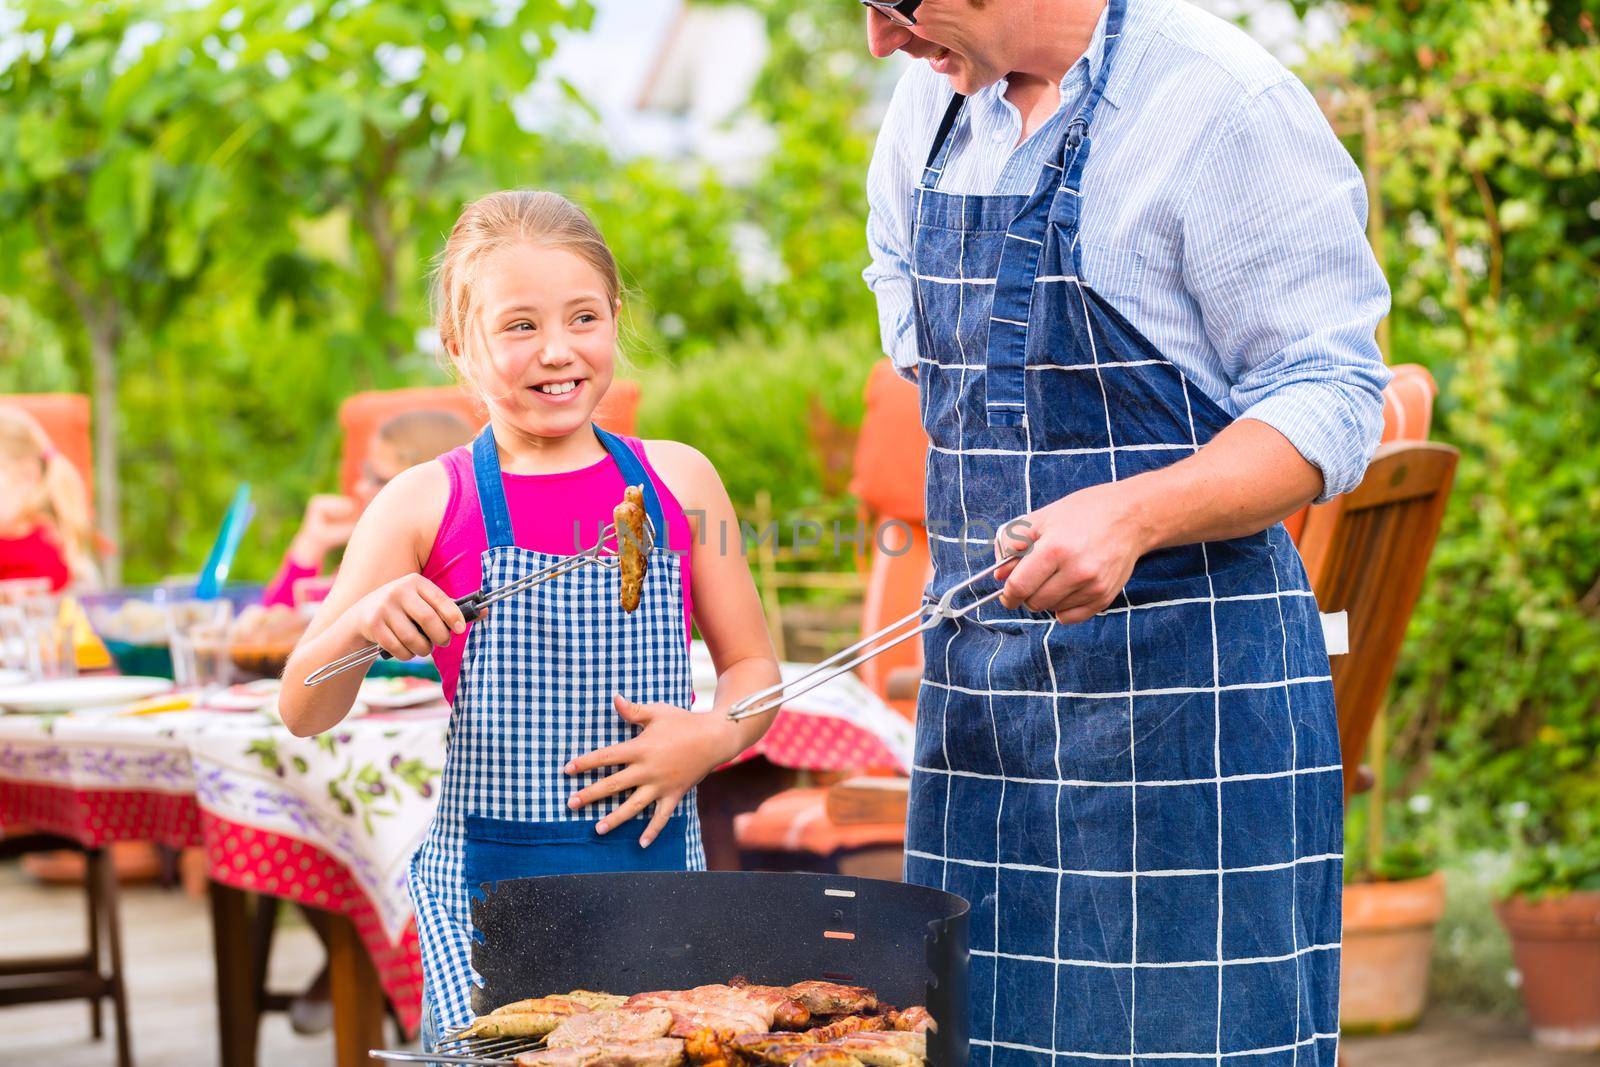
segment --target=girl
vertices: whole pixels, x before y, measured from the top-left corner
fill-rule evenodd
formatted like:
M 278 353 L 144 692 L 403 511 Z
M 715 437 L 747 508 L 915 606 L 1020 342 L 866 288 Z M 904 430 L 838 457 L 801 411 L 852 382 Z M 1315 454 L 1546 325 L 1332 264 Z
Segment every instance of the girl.
M 0 407 L 0 580 L 48 578 L 52 591 L 59 591 L 74 581 L 89 585 L 96 584 L 96 571 L 88 550 L 90 539 L 87 498 L 83 482 L 73 465 L 51 445 L 41 426 L 29 415 L 17 408 Z
M 412 864 L 411 885 L 424 961 L 424 1043 L 470 1019 L 470 893 L 481 883 L 510 877 L 617 870 L 703 869 L 694 787 L 704 775 L 759 739 L 767 721 L 728 722 L 729 705 L 780 678 L 756 593 L 743 554 L 716 551 L 708 528 L 737 528 L 731 503 L 713 466 L 682 443 L 616 438 L 591 421 L 617 361 L 618 274 L 611 252 L 587 215 L 552 192 L 500 192 L 467 206 L 449 236 L 436 276 L 436 314 L 441 341 L 455 368 L 487 404 L 491 423 L 473 444 L 400 474 L 378 494 L 357 525 L 331 592 L 287 666 L 280 707 L 286 725 L 300 736 L 327 730 L 348 712 L 361 679 L 352 671 L 309 688 L 300 683 L 320 665 L 372 642 L 401 658 L 433 653 L 453 706 L 439 811 Z M 655 536 L 638 611 L 620 611 L 618 570 L 586 565 L 498 604 L 470 625 L 452 599 L 504 585 L 591 545 L 628 485 L 642 485 Z M 691 617 L 709 646 L 719 674 L 712 714 L 692 714 L 688 642 Z

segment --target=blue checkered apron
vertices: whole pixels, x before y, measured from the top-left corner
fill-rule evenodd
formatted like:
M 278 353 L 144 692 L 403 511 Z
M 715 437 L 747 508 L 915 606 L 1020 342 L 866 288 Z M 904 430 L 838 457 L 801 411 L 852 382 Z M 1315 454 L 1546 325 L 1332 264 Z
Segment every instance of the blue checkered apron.
M 615 692 L 638 702 L 662 701 L 688 708 L 692 699 L 679 559 L 665 542 L 667 528 L 654 487 L 638 458 L 623 441 L 595 428 L 628 484 L 641 484 L 658 541 L 650 554 L 639 608 L 630 615 L 619 608 L 619 572 L 590 564 L 498 603 L 469 632 L 453 709 L 438 811 L 411 865 L 410 881 L 424 966 L 425 1040 L 469 1021 L 471 984 L 469 900 L 480 883 L 500 878 L 613 870 L 703 869 L 705 865 L 693 790 L 681 801 L 668 827 L 647 850 L 638 847 L 644 817 L 597 836 L 593 823 L 618 807 L 626 796 L 609 798 L 576 813 L 565 807 L 570 794 L 604 776 L 605 770 L 569 777 L 560 770 L 573 757 L 626 740 L 637 732 L 611 706 Z M 518 547 L 514 541 L 492 429 L 486 429 L 473 445 L 475 480 L 489 544 L 482 563 L 482 588 L 494 590 L 563 558 Z M 599 531 L 585 528 L 579 534 L 589 544 Z
M 1316 608 L 1299 556 L 1281 525 L 1249 537 L 1160 550 L 1143 557 L 1112 607 L 1078 626 L 993 603 L 927 633 L 907 842 L 907 879 L 958 893 L 972 902 L 972 1059 L 975 1067 L 1099 1067 L 1176 1060 L 1258 1067 L 1336 1063 L 1342 851 L 1341 778 L 1329 665 Z M 1090 150 L 1089 129 L 1110 68 L 1126 0 L 1110 2 L 1105 62 L 1031 196 L 954 195 L 937 190 L 962 100 L 953 101 L 914 197 L 919 389 L 928 450 L 927 502 L 937 595 L 992 561 L 995 528 L 1075 491 L 1168 465 L 1204 445 L 1231 420 L 1080 276 L 1081 179 Z

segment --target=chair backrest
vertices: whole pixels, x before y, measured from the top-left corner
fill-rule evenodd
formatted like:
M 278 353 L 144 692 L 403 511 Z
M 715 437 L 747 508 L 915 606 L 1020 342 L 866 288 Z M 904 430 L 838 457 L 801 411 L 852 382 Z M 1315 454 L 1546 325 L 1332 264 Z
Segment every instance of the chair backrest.
M 93 477 L 92 440 L 90 427 L 91 409 L 89 397 L 82 394 L 44 393 L 40 394 L 0 394 L 0 406 L 10 406 L 23 410 L 39 422 L 55 448 L 72 463 L 82 477 L 91 508 L 93 504 Z
M 1427 440 L 1430 433 L 1434 402 L 1438 389 L 1432 374 L 1420 364 L 1401 364 L 1392 368 L 1394 377 L 1384 391 L 1383 427 L 1380 443 Z M 1284 521 L 1291 538 L 1298 544 L 1309 513 L 1317 504 L 1302 509 Z
M 456 414 L 475 427 L 483 426 L 488 414 L 475 398 L 456 385 L 362 392 L 347 398 L 340 407 L 339 419 L 343 433 L 343 447 L 340 476 L 341 490 L 347 494 L 351 493 L 359 480 L 374 432 L 383 423 L 397 415 L 415 410 L 442 410 Z M 636 381 L 614 380 L 596 411 L 596 421 L 616 433 L 630 435 L 634 433 L 640 391 Z
M 1383 703 L 1440 528 L 1459 455 L 1451 445 L 1423 442 L 1395 442 L 1380 446 L 1361 484 L 1352 492 L 1311 510 L 1301 540 L 1313 591 L 1322 612 L 1348 612 L 1351 654 L 1332 658 L 1331 665 L 1347 794 L 1357 773 L 1372 725 Z
M 914 610 L 932 571 L 925 520 L 926 435 L 922 428 L 916 387 L 898 376 L 886 361 L 880 361 L 870 374 L 866 391 L 866 410 L 857 446 L 851 490 L 859 498 L 872 552 L 862 613 L 862 634 L 873 632 Z M 887 680 L 896 669 L 921 666 L 921 642 L 912 639 L 861 665 L 858 676 L 881 697 L 886 696 Z

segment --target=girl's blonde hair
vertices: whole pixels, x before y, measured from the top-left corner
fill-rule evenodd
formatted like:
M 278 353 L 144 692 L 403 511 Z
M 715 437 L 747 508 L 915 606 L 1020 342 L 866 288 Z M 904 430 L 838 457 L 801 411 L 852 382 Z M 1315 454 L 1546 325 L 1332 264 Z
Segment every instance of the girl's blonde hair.
M 443 350 L 458 373 L 481 392 L 486 392 L 485 351 L 478 341 L 478 272 L 487 256 L 515 242 L 570 251 L 588 263 L 601 277 L 613 313 L 622 294 L 616 259 L 592 219 L 581 208 L 558 194 L 546 191 L 513 190 L 491 193 L 467 205 L 456 222 L 437 261 L 433 281 L 433 312 Z
M 92 543 L 87 492 L 82 478 L 69 460 L 53 447 L 43 429 L 33 417 L 18 408 L 0 406 L 0 463 L 32 463 L 40 465 L 42 477 L 37 499 L 26 502 L 26 511 L 51 528 L 59 541 L 74 579 L 91 584 L 97 579 L 90 549 Z

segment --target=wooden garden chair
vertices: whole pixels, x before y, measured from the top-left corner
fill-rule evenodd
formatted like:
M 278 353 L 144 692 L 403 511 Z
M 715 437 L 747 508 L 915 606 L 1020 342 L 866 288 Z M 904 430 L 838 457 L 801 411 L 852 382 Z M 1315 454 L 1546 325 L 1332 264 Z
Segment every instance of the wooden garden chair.
M 0 1007 L 83 999 L 89 1003 L 91 1032 L 96 1041 L 103 1036 L 102 1001 L 110 1000 L 116 1032 L 117 1067 L 132 1067 L 132 1063 L 117 894 L 117 879 L 108 849 L 86 847 L 77 841 L 63 836 L 14 828 L 9 835 L 0 835 L 0 861 L 47 852 L 69 851 L 82 854 L 85 860 L 87 946 L 81 951 L 46 957 L 0 959 Z
M 1393 378 L 1383 392 L 1383 426 L 1380 438 L 1380 445 L 1395 441 L 1417 441 L 1429 439 L 1434 403 L 1438 390 L 1434 378 L 1426 368 L 1418 364 L 1401 364 L 1392 368 Z M 1301 534 L 1311 510 L 1327 505 L 1309 505 L 1284 520 L 1285 528 L 1304 554 Z
M 871 633 L 908 613 L 919 603 L 932 570 L 924 508 L 926 437 L 921 427 L 916 387 L 900 378 L 884 360 L 870 374 L 866 391 L 866 411 L 856 449 L 851 490 L 860 502 L 860 519 L 867 532 L 869 553 L 860 632 Z M 740 850 L 762 867 L 829 871 L 860 876 L 899 879 L 902 864 L 906 777 L 897 776 L 864 783 L 846 780 L 827 787 L 789 788 L 766 798 L 754 811 L 736 815 L 735 834 Z M 859 678 L 905 717 L 914 717 L 917 682 L 921 674 L 921 641 L 909 641 L 858 667 Z
M 1400 441 L 1380 446 L 1361 484 L 1352 492 L 1310 510 L 1299 542 L 1319 608 L 1324 612 L 1348 612 L 1350 653 L 1331 660 L 1346 796 L 1360 791 L 1359 773 L 1370 732 L 1383 704 L 1439 531 L 1458 460 L 1458 450 L 1440 443 Z

